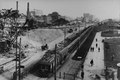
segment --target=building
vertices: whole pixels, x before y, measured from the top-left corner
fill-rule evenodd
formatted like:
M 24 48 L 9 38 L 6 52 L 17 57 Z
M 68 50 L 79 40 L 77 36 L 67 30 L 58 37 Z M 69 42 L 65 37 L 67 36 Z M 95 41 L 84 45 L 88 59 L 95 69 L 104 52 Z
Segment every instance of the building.
M 120 38 L 112 38 L 108 39 L 105 39 L 104 42 L 104 47 L 105 59 L 105 63 L 107 67 L 110 67 L 115 69 L 117 67 L 117 63 L 119 63 L 120 61 Z
M 52 18 L 52 17 L 48 15 L 49 16 L 43 15 L 39 17 L 39 20 L 37 16 L 37 19 L 39 22 L 44 22 L 48 24 L 51 24 Z
M 46 22 L 47 24 L 51 24 L 52 23 L 51 20 L 52 22 L 52 17 L 48 15 L 46 18 Z
M 35 10 L 31 11 L 30 10 L 30 15 L 33 16 L 39 16 L 43 15 L 43 14 L 42 10 L 33 9 Z
M 26 15 L 22 14 L 21 15 L 17 20 L 17 24 L 18 22 L 19 26 L 23 26 L 23 25 L 26 21 Z
M 3 39 L 0 39 L 0 54 L 4 52 L 8 51 L 11 45 L 10 43 L 11 43 L 9 39 L 5 38 L 1 38 Z
M 93 20 L 93 15 L 92 15 L 88 13 L 84 13 L 83 15 L 85 23 L 86 22 L 92 22 Z

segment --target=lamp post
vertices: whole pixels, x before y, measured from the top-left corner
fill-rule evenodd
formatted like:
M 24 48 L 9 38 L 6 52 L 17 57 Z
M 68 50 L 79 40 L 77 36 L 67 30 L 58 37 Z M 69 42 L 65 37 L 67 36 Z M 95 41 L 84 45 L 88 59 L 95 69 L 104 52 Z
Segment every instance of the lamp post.
M 20 37 L 20 41 L 19 52 L 19 80 L 21 80 L 21 68 L 20 70 L 21 66 L 20 68 L 21 64 L 21 61 L 20 63 L 21 59 L 21 39 Z
M 57 51 L 56 53 L 57 45 L 56 43 L 55 45 L 55 59 L 54 57 L 55 61 L 55 69 L 54 80 L 56 80 L 56 57 Z

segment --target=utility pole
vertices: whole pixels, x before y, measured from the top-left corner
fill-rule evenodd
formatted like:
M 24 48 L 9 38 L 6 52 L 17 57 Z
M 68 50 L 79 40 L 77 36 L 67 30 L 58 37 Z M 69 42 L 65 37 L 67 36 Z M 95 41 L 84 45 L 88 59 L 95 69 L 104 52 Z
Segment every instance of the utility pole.
M 21 58 L 21 53 L 20 55 L 21 51 L 21 38 L 20 38 L 19 51 L 19 55 L 17 52 L 18 42 L 17 41 L 18 37 L 17 39 L 18 36 L 17 27 L 18 29 L 17 18 L 15 18 L 16 26 L 16 37 L 15 35 L 16 41 L 16 52 L 15 56 L 16 54 L 15 62 L 15 66 L 16 68 L 14 74 L 13 72 L 13 76 L 14 80 L 19 80 L 17 79 L 21 80 L 21 68 L 24 68 L 24 66 L 21 66 L 21 62 L 20 64 Z M 16 9 L 18 12 L 18 1 L 16 1 Z M 16 63 L 19 62 L 19 64 Z
M 21 62 L 20 64 L 21 58 L 21 39 L 20 37 L 20 41 L 19 50 L 19 80 L 21 80 L 21 68 L 20 70 L 21 66 Z
M 66 32 L 66 28 L 64 28 L 64 46 L 65 48 L 65 44 Z
M 17 60 L 18 62 L 17 53 L 17 28 L 16 30 L 16 59 L 15 60 L 16 68 L 15 72 L 16 70 L 16 77 L 17 75 Z
M 17 29 L 17 17 L 16 20 L 16 78 L 18 73 L 17 70 L 17 60 L 18 62 L 17 53 L 17 36 L 18 38 Z M 16 1 L 16 10 L 18 10 L 18 1 Z
M 30 16 L 29 13 L 29 1 L 27 4 L 27 18 L 28 20 Z
M 55 69 L 54 80 L 58 80 L 56 78 L 56 58 L 57 50 L 56 52 L 57 48 L 57 44 L 55 44 L 55 60 L 54 58 L 55 62 Z
M 18 59 L 17 52 L 17 36 L 18 38 L 17 29 L 17 18 L 15 18 L 14 21 L 16 24 L 16 30 L 15 28 L 16 32 L 15 30 L 16 36 L 15 35 L 16 43 L 16 50 L 15 57 L 16 55 L 15 62 L 15 72 L 13 74 L 13 80 L 17 80 L 18 76 L 17 66 L 18 68 L 17 63 Z M 18 12 L 18 1 L 16 1 L 16 9 Z
M 29 1 L 27 4 L 27 15 L 25 24 L 27 24 L 29 26 L 30 15 L 29 10 Z
M 16 10 L 18 10 L 18 1 L 16 1 Z

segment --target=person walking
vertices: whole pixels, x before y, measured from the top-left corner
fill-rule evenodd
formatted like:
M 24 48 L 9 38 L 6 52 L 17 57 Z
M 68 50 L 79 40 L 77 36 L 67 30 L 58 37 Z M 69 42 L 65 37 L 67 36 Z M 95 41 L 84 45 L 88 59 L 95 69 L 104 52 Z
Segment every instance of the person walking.
M 96 79 L 94 80 L 101 80 L 100 76 L 96 74 L 95 77 Z
M 93 48 L 91 47 L 90 49 L 92 53 L 93 49 Z
M 82 71 L 81 74 L 81 79 L 83 80 L 84 78 L 84 71 Z
M 96 37 L 96 41 L 97 43 L 97 39 Z
M 84 66 L 82 63 L 81 68 L 83 71 Z
M 15 72 L 17 71 L 13 72 L 13 79 L 11 80 L 17 80 L 17 72 Z
M 100 46 L 98 49 L 98 52 L 100 52 Z
M 93 63 L 93 58 L 90 62 L 91 66 L 93 66 L 94 62 Z
M 114 61 L 114 56 L 115 58 L 114 53 L 111 57 L 112 61 Z
M 96 44 L 96 48 L 98 46 L 97 42 Z

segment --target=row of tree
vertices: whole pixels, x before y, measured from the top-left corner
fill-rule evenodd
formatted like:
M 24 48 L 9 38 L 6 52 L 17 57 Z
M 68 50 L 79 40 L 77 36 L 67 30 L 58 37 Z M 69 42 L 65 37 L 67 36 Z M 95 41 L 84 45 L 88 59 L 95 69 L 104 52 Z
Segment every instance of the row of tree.
M 33 18 L 34 23 L 38 26 L 40 27 L 60 26 L 60 25 L 64 25 L 70 22 L 61 16 L 58 12 L 53 12 L 47 15 L 35 16 L 35 18 Z M 43 21 L 36 21 L 36 19 L 40 18 L 39 19 L 42 19 Z M 35 18 L 37 18 L 35 19 Z

